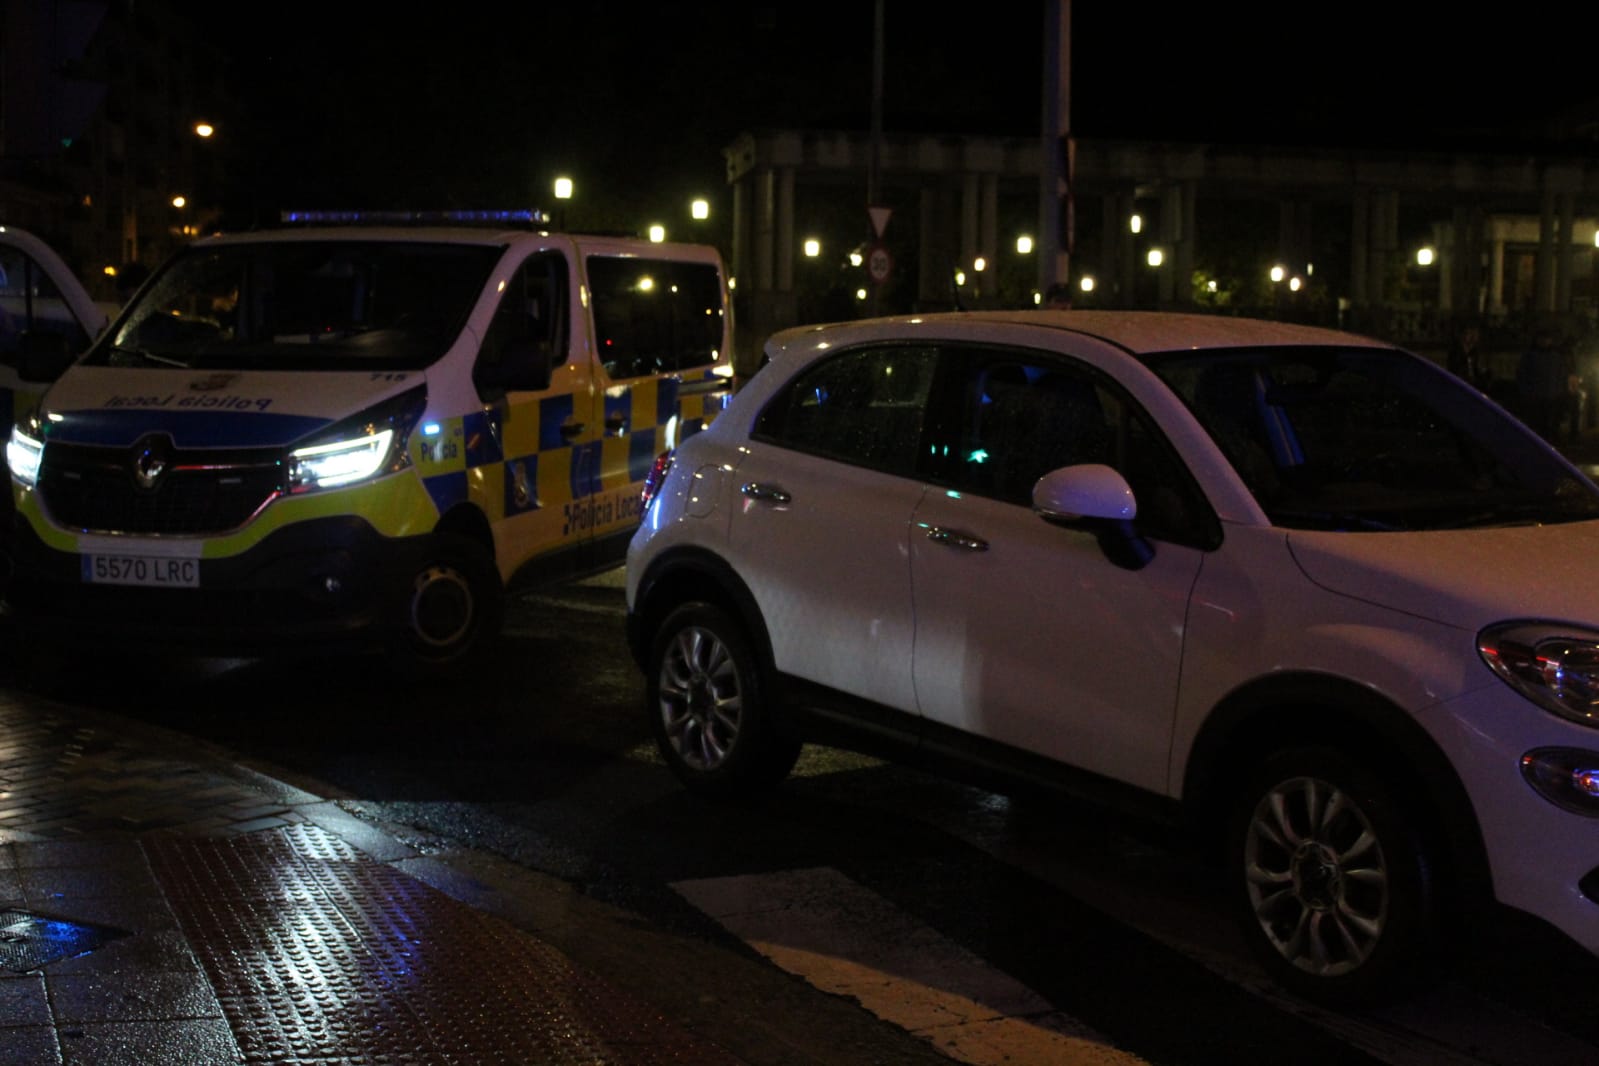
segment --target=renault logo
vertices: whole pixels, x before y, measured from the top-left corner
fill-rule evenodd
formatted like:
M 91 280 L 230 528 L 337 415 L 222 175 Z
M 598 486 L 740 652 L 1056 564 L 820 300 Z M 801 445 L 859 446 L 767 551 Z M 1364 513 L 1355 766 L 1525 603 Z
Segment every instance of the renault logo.
M 170 466 L 172 446 L 170 438 L 163 435 L 159 436 L 152 435 L 141 439 L 135 446 L 132 463 L 134 478 L 139 487 L 144 490 L 152 490 Z

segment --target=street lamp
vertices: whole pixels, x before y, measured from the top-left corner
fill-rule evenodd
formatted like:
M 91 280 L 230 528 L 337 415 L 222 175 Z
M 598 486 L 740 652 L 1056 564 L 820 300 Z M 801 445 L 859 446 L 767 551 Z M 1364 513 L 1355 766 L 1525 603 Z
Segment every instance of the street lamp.
M 1025 235 L 1016 237 L 1016 252 L 1023 255 L 1030 254 L 1033 250 L 1034 245 L 1032 237 Z
M 564 176 L 557 176 L 553 183 L 553 194 L 558 204 L 555 214 L 555 225 L 557 229 L 563 230 L 567 228 L 565 203 L 573 197 L 574 189 L 574 184 L 571 178 Z
M 1429 246 L 1423 246 L 1416 251 L 1416 261 L 1419 266 L 1430 266 L 1434 262 L 1435 256 L 1435 252 L 1433 248 Z
M 692 201 L 690 207 L 692 219 L 703 221 L 709 218 L 709 205 L 708 201 L 702 198 L 697 198 Z
M 203 121 L 197 121 L 193 127 L 193 132 L 199 137 L 203 139 L 210 138 L 215 132 L 215 127 L 210 123 Z
M 651 224 L 648 229 L 648 238 L 653 243 L 663 243 L 666 239 L 666 231 L 664 226 L 659 224 Z
M 819 256 L 821 251 L 821 245 L 819 239 L 813 238 L 807 238 L 803 244 L 803 254 L 808 258 L 815 258 Z

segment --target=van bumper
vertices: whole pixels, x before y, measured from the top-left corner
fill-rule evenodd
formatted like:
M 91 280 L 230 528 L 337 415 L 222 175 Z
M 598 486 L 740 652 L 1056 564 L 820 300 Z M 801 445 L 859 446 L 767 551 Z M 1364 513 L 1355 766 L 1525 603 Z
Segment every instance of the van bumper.
M 384 537 L 358 516 L 337 516 L 304 521 L 280 528 L 246 551 L 224 558 L 198 560 L 199 587 L 161 588 L 93 583 L 84 579 L 84 556 L 46 546 L 26 520 L 18 520 L 12 528 L 11 567 L 0 608 L 7 618 L 36 636 L 111 643 L 126 647 L 154 645 L 199 653 L 246 655 L 292 644 L 347 643 L 380 647 L 398 625 L 405 575 L 421 565 L 429 543 L 427 536 Z

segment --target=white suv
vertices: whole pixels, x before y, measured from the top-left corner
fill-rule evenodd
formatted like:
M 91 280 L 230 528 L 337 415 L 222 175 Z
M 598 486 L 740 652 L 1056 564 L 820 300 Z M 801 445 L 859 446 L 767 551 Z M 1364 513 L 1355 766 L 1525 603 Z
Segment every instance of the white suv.
M 1448 937 L 1494 900 L 1540 917 L 1593 952 L 1599 938 L 1599 487 L 1485 396 L 1427 360 L 1360 336 L 1275 323 L 1177 314 L 1045 311 L 921 316 L 788 330 L 767 343 L 769 361 L 710 428 L 658 462 L 647 512 L 628 554 L 629 641 L 646 675 L 649 714 L 665 758 L 689 788 L 725 797 L 776 784 L 807 740 L 857 748 L 1002 787 L 1041 784 L 1186 823 L 1222 862 L 1243 928 L 1274 978 L 1304 996 L 1346 1002 L 1392 996 L 1432 970 Z

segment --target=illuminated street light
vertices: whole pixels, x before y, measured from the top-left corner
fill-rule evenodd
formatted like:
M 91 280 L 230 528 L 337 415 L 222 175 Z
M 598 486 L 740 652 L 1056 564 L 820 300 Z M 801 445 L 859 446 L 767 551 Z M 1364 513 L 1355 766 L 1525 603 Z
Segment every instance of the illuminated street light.
M 651 242 L 656 243 L 663 243 L 666 239 L 666 231 L 664 226 L 659 224 L 651 224 L 648 229 L 648 237 Z
M 173 207 L 181 209 L 186 206 L 186 198 L 182 195 L 177 195 L 172 198 L 171 203 Z
M 1134 234 L 1141 233 L 1143 226 L 1143 220 L 1141 215 L 1135 214 L 1130 216 L 1129 223 L 1130 232 Z
M 568 200 L 572 198 L 573 194 L 573 180 L 565 176 L 555 178 L 553 189 L 554 195 L 557 200 Z
M 986 258 L 979 256 L 973 260 L 973 268 L 975 272 L 982 273 L 986 268 Z
M 1423 246 L 1416 251 L 1416 261 L 1419 266 L 1430 266 L 1434 262 L 1435 254 L 1434 249 L 1429 246 Z
M 848 259 L 852 267 L 859 267 L 863 265 L 864 257 L 862 253 L 858 250 L 852 250 L 849 254 Z
M 709 205 L 708 201 L 702 198 L 697 198 L 691 202 L 691 217 L 696 220 L 706 220 L 709 216 Z
M 202 139 L 211 137 L 215 132 L 214 126 L 204 121 L 200 121 L 195 124 L 193 128 L 193 132 Z
M 1018 253 L 1023 255 L 1030 254 L 1033 250 L 1033 241 L 1031 237 L 1026 235 L 1017 236 L 1015 248 Z
M 957 287 L 963 287 L 966 283 L 966 275 L 963 270 L 957 269 L 954 275 L 954 280 Z
M 804 241 L 803 248 L 803 254 L 808 258 L 814 258 L 820 255 L 821 249 L 821 245 L 819 240 L 815 238 L 808 238 Z
M 1157 248 L 1153 248 L 1148 251 L 1146 258 L 1147 262 L 1150 267 L 1158 267 L 1162 265 L 1164 258 L 1163 251 Z
M 1079 282 L 1080 290 L 1086 293 L 1094 291 L 1096 284 L 1095 278 L 1090 275 L 1084 275 Z
M 1295 292 L 1299 291 L 1302 286 L 1302 282 L 1300 278 L 1296 276 L 1289 279 L 1289 290 Z
M 1283 281 L 1286 276 L 1286 269 L 1280 265 L 1274 265 L 1270 270 L 1270 280 L 1274 283 L 1279 283 Z
M 856 297 L 858 301 L 863 301 L 867 299 L 868 293 L 864 287 L 856 290 Z

